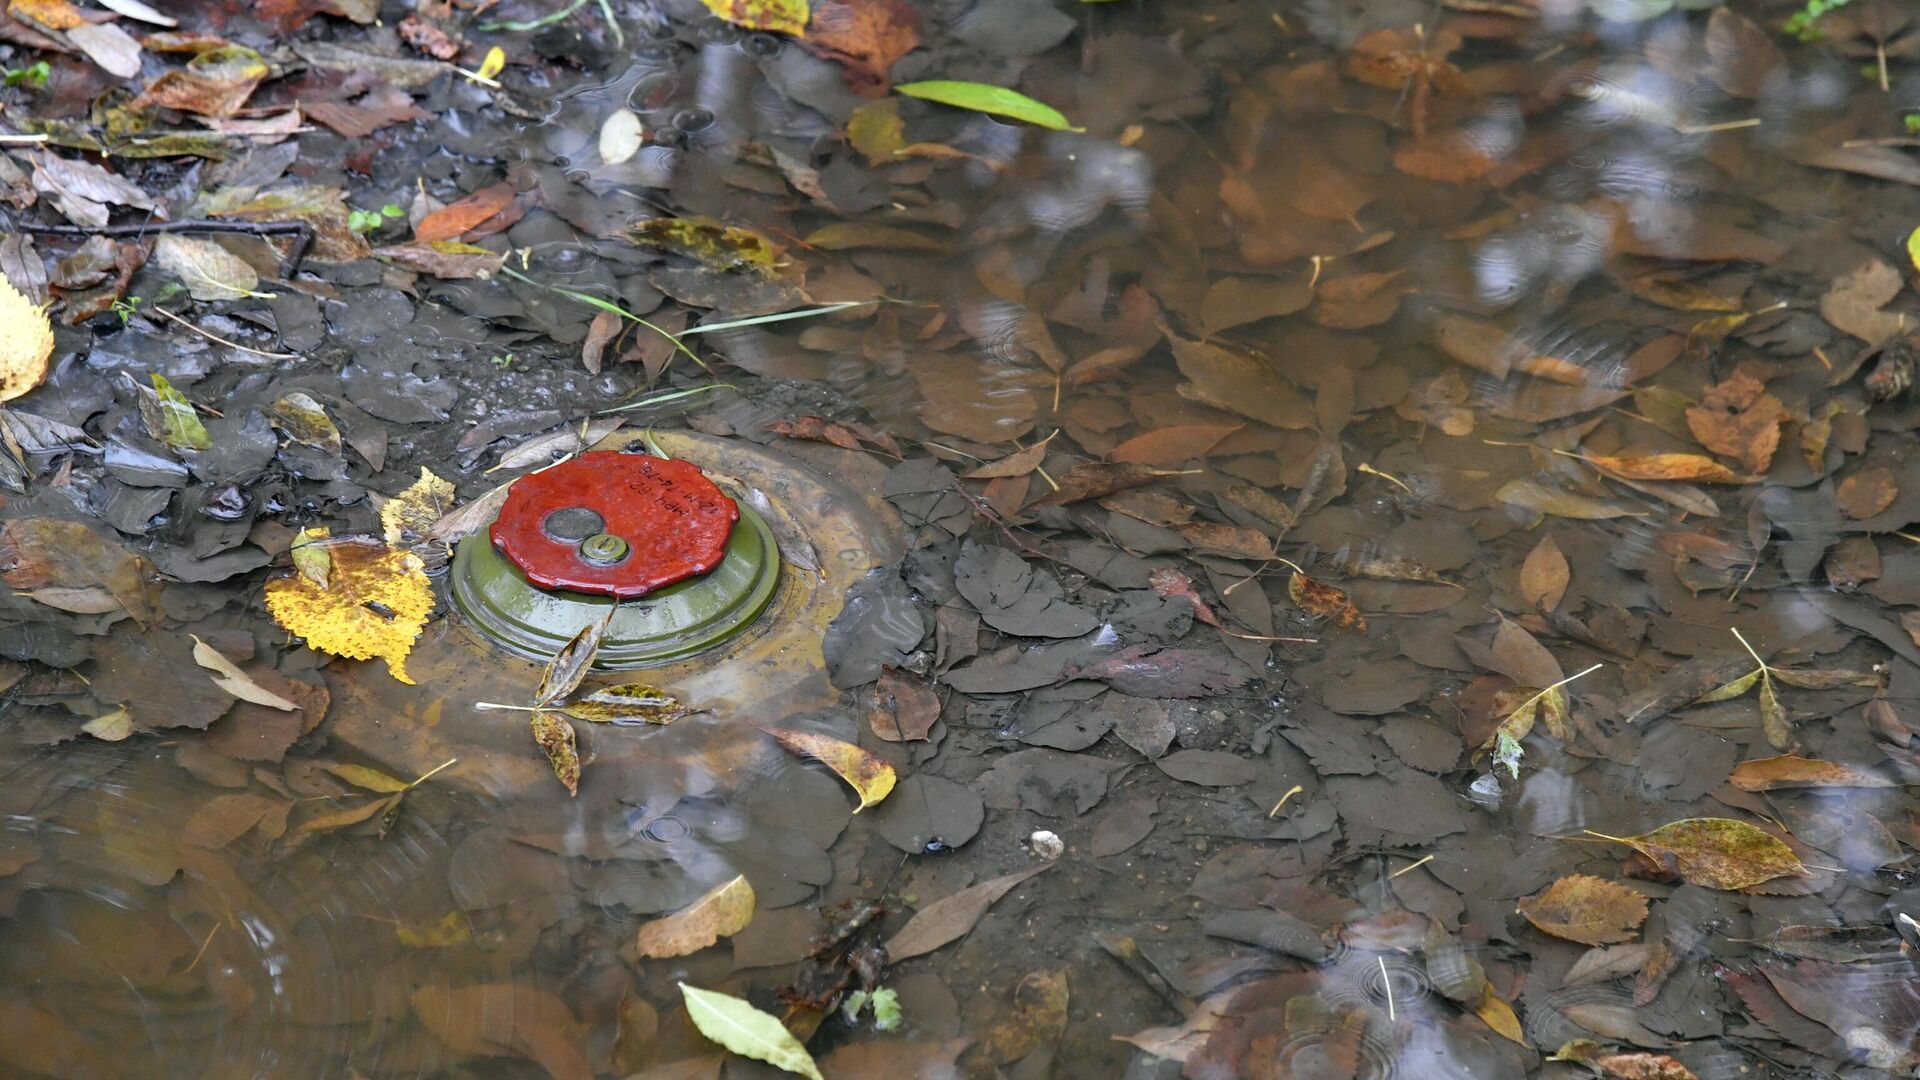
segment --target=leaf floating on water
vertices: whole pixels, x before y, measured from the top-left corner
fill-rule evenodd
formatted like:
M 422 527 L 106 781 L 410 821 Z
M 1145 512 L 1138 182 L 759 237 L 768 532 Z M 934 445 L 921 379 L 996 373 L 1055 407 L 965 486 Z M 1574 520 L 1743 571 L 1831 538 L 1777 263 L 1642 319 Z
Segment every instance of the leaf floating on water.
M 303 529 L 293 540 L 290 546 L 289 555 L 299 574 L 324 590 L 330 583 L 332 561 L 328 544 L 324 542 L 330 536 L 330 530 L 324 526 L 314 526 Z
M 248 675 L 215 649 L 195 635 L 188 635 L 194 643 L 192 654 L 196 663 L 214 673 L 213 681 L 236 698 L 282 711 L 296 711 L 300 706 L 260 686 Z
M 348 763 L 324 763 L 323 767 L 328 772 L 356 786 L 371 791 L 385 793 L 398 793 L 406 791 L 412 786 L 407 782 L 370 767 Z
M 1368 623 L 1344 590 L 1321 583 L 1296 570 L 1289 579 L 1288 590 L 1289 597 L 1304 610 L 1316 616 L 1324 618 L 1338 626 L 1364 633 Z
M 1590 946 L 1628 941 L 1648 915 L 1647 899 L 1644 895 L 1624 885 L 1589 875 L 1569 875 L 1559 879 L 1542 892 L 1520 901 L 1516 910 L 1542 932 Z
M 1490 984 L 1481 998 L 1473 1007 L 1473 1013 L 1501 1036 L 1521 1046 L 1528 1046 L 1523 1029 L 1516 1014 L 1509 1004 L 1495 995 Z
M 803 36 L 810 17 L 809 0 L 703 0 L 708 10 L 721 19 L 745 29 L 766 31 Z
M 722 993 L 700 989 L 681 982 L 680 986 L 690 1019 L 705 1037 L 730 1051 L 815 1080 L 824 1080 L 816 1064 L 801 1043 L 774 1017 L 756 1008 L 747 1001 Z
M 1673 822 L 1636 837 L 1616 837 L 1588 830 L 1587 834 L 1634 848 L 1689 883 L 1724 890 L 1743 889 L 1784 876 L 1808 877 L 1807 869 L 1784 842 L 1750 824 L 1725 818 L 1692 818 Z
M 896 85 L 895 91 L 904 95 L 951 106 L 1027 122 L 1051 130 L 1081 132 L 1083 128 L 1073 127 L 1065 116 L 1052 107 L 1011 89 L 982 83 L 950 80 L 932 80 Z
M 50 320 L 43 309 L 17 290 L 4 274 L 0 274 L 0 326 L 7 327 L 7 333 L 0 336 L 0 401 L 13 400 L 36 388 L 46 377 L 54 344 Z
M 182 283 L 194 299 L 202 301 L 220 301 L 247 298 L 271 298 L 271 294 L 258 292 L 259 277 L 250 265 L 215 242 L 169 233 L 159 235 L 155 243 L 154 258 L 157 265 Z
M 1611 475 L 1630 480 L 1657 481 L 1690 481 L 1706 483 L 1737 484 L 1750 482 L 1753 478 L 1741 476 L 1725 466 L 1703 455 L 1683 453 L 1656 453 L 1640 455 L 1584 455 L 1583 459 Z
M 567 789 L 570 795 L 577 796 L 581 768 L 574 729 L 566 718 L 557 713 L 545 711 L 536 711 L 529 722 L 536 742 L 546 755 L 556 777 Z
M 601 619 L 582 628 L 554 655 L 545 668 L 532 702 L 537 709 L 547 707 L 569 696 L 577 689 L 589 670 L 617 609 L 617 605 L 610 607 Z
M 690 712 L 686 706 L 673 696 L 651 685 L 634 683 L 619 685 L 598 690 L 558 707 L 560 711 L 573 718 L 588 722 L 626 726 L 670 724 Z
M 82 725 L 80 731 L 101 741 L 118 742 L 130 737 L 134 730 L 132 713 L 124 706 L 120 706 L 92 718 Z
M 713 945 L 722 937 L 730 937 L 746 927 L 754 916 L 756 897 L 747 877 L 740 875 L 708 891 L 685 908 L 670 915 L 644 924 L 638 929 L 636 947 L 640 957 L 667 958 L 689 955 Z
M 1042 865 L 979 883 L 924 906 L 885 944 L 888 956 L 894 962 L 929 953 L 966 935 L 993 904 L 1013 888 L 1053 864 Z
M 768 274 L 776 267 L 780 248 L 766 237 L 752 230 L 726 225 L 710 219 L 695 217 L 674 218 L 658 217 L 628 227 L 625 235 L 637 246 L 667 251 L 690 258 L 711 269 L 723 271 L 742 269 Z
M 352 659 L 383 658 L 395 679 L 412 685 L 404 663 L 434 605 L 430 584 L 419 556 L 369 541 L 336 542 L 327 550 L 331 561 L 330 582 L 324 587 L 302 573 L 269 581 L 265 589 L 265 605 L 279 626 L 306 639 L 312 649 Z
M 789 750 L 815 759 L 831 769 L 852 787 L 861 800 L 856 813 L 882 801 L 895 786 L 896 774 L 893 768 L 856 745 L 816 733 L 792 730 L 762 729 Z
M 418 543 L 424 539 L 434 523 L 442 518 L 452 506 L 455 496 L 455 487 L 423 466 L 418 480 L 383 505 L 380 513 L 384 539 L 390 547 L 400 547 Z
M 644 123 L 638 115 L 630 109 L 621 108 L 613 111 L 602 124 L 598 136 L 598 149 L 604 163 L 610 165 L 622 164 L 634 157 L 645 143 L 646 135 Z
M 1013 1009 L 988 1031 L 984 1044 L 985 1054 L 996 1063 L 1008 1066 L 1046 1045 L 1054 1044 L 1064 1033 L 1068 1020 L 1069 990 L 1067 970 L 1063 969 L 1029 971 L 1016 986 L 1013 995 Z
M 189 400 L 161 374 L 156 372 L 150 376 L 155 394 L 153 410 L 154 416 L 148 426 L 159 440 L 172 449 L 202 451 L 212 449 L 212 441 Z M 147 401 L 143 394 L 140 404 L 145 405 Z

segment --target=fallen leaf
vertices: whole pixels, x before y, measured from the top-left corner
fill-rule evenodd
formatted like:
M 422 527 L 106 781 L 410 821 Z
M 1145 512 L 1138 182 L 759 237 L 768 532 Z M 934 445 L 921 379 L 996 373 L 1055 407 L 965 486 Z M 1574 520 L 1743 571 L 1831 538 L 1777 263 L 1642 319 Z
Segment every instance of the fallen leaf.
M 856 813 L 880 802 L 891 792 L 896 782 L 895 770 L 866 751 L 850 743 L 815 733 L 795 730 L 761 729 L 789 750 L 815 759 L 828 767 L 850 785 L 861 800 Z
M 0 401 L 11 401 L 38 387 L 46 376 L 54 344 L 50 321 L 42 308 L 29 301 L 4 275 L 0 273 L 0 324 L 8 327 L 8 333 L 0 338 Z
M 872 164 L 878 165 L 908 157 L 947 159 L 969 157 L 966 152 L 938 143 L 905 143 L 905 122 L 900 115 L 898 98 L 885 98 L 857 107 L 850 116 L 847 130 L 848 142 Z
M 745 1000 L 722 993 L 700 989 L 681 982 L 680 986 L 690 1019 L 705 1037 L 735 1054 L 766 1062 L 784 1070 L 816 1080 L 823 1080 L 816 1064 L 801 1043 L 774 1017 L 756 1008 Z
M 1523 562 L 1519 576 L 1519 585 L 1522 596 L 1531 604 L 1546 612 L 1551 612 L 1557 608 L 1570 582 L 1570 565 L 1551 534 L 1542 537 Z
M 1735 767 L 1729 779 L 1734 786 L 1747 791 L 1767 791 L 1785 788 L 1821 788 L 1838 787 L 1877 788 L 1898 786 L 1897 780 L 1879 773 L 1837 763 L 1814 760 L 1792 755 L 1781 755 L 1773 757 L 1743 761 Z
M 1594 520 L 1637 515 L 1636 511 L 1602 500 L 1566 491 L 1531 478 L 1525 478 L 1507 482 L 1495 492 L 1495 497 L 1505 503 L 1537 513 L 1579 520 Z
M 558 650 L 545 667 L 532 704 L 538 709 L 553 705 L 572 694 L 584 679 L 618 608 L 612 604 L 602 618 L 581 628 Z
M 1209 521 L 1193 521 L 1174 525 L 1175 530 L 1190 542 L 1198 553 L 1259 562 L 1270 562 L 1278 559 L 1279 555 L 1267 535 L 1255 529 Z
M 1509 1004 L 1495 995 L 1490 984 L 1473 1008 L 1473 1013 L 1501 1036 L 1521 1046 L 1528 1046 L 1523 1029 L 1517 1016 Z
M 445 206 L 422 219 L 414 230 L 415 239 L 424 243 L 456 240 L 507 209 L 518 193 L 509 183 L 493 184 Z
M 134 730 L 133 716 L 130 710 L 123 705 L 91 718 L 79 730 L 92 737 L 103 741 L 114 742 L 121 741 L 131 736 Z
M 721 19 L 745 29 L 769 31 L 800 36 L 805 32 L 810 14 L 808 0 L 703 0 L 708 10 Z
M 331 562 L 329 582 L 323 587 L 302 573 L 267 582 L 264 602 L 278 625 L 302 638 L 315 650 L 353 659 L 384 658 L 390 673 L 401 682 L 412 684 L 404 662 L 435 603 L 422 560 L 409 551 L 397 551 L 371 541 L 333 540 L 327 548 Z
M 448 948 L 471 944 L 473 940 L 471 928 L 464 912 L 460 911 L 450 911 L 435 923 L 395 924 L 396 939 L 401 946 L 408 948 Z
M 1694 818 L 1676 821 L 1636 837 L 1614 837 L 1588 830 L 1589 835 L 1630 846 L 1690 884 L 1735 891 L 1785 876 L 1808 877 L 1807 869 L 1785 843 L 1750 824 L 1725 818 Z
M 1625 479 L 1649 481 L 1690 481 L 1708 483 L 1735 484 L 1748 482 L 1751 478 L 1743 477 L 1705 455 L 1682 453 L 1656 453 L 1641 455 L 1583 455 L 1582 459 L 1611 475 Z
M 895 962 L 932 952 L 966 935 L 993 904 L 1017 885 L 1048 868 L 1052 864 L 1044 864 L 973 885 L 921 907 L 914 915 L 884 946 L 891 961 Z
M 1064 1033 L 1068 1022 L 1069 991 L 1067 970 L 1063 969 L 1029 971 L 1014 988 L 1012 1012 L 1001 1018 L 988 1030 L 984 1042 L 984 1051 L 990 1060 L 1001 1065 L 1011 1064 L 1044 1047 L 1057 1042 Z
M 195 300 L 218 301 L 268 297 L 258 290 L 259 278 L 253 267 L 215 242 L 166 232 L 155 240 L 154 257 L 157 266 L 180 281 Z
M 632 109 L 620 108 L 610 113 L 600 127 L 597 144 L 602 161 L 609 165 L 621 164 L 633 158 L 645 143 L 647 135 L 642 119 Z
M 897 93 L 950 106 L 1018 120 L 1051 130 L 1080 132 L 1085 129 L 1075 127 L 1057 110 L 1012 89 L 982 83 L 950 80 L 930 80 L 897 85 L 893 88 Z
M 208 849 L 219 849 L 258 827 L 266 834 L 278 835 L 284 828 L 289 802 L 284 799 L 255 794 L 245 793 L 215 796 L 200 806 L 181 828 L 181 838 L 185 843 Z
M 1047 443 L 1043 441 L 1023 450 L 1018 450 L 998 460 L 988 463 L 963 475 L 968 479 L 990 479 L 1013 478 L 1028 476 L 1043 462 L 1047 451 Z
M 260 686 L 248 675 L 215 649 L 195 635 L 188 634 L 194 645 L 192 655 L 196 663 L 214 673 L 213 682 L 238 699 L 284 711 L 294 711 L 300 708 L 297 704 Z
M 81 523 L 47 518 L 17 518 L 0 524 L 0 581 L 13 588 L 29 592 L 50 588 L 101 588 L 143 626 L 151 626 L 162 618 L 161 591 L 153 565 L 145 557 L 133 554 Z
M 288 554 L 297 572 L 323 590 L 330 586 L 332 561 L 328 542 L 331 530 L 325 526 L 311 526 L 300 531 L 290 543 Z
M 558 997 L 528 985 L 503 983 L 450 987 L 435 983 L 416 989 L 411 996 L 412 1010 L 429 1032 L 456 1052 L 468 1056 L 518 1056 L 539 1064 L 552 1080 L 592 1080 L 595 1072 L 578 1047 L 587 1031 Z
M 506 259 L 505 253 L 497 253 L 482 247 L 457 241 L 437 241 L 429 243 L 415 243 L 383 246 L 371 252 L 377 257 L 405 268 L 445 280 L 489 279 L 499 272 Z
M 596 375 L 600 373 L 606 349 L 620 333 L 624 325 L 624 317 L 615 312 L 602 310 L 597 312 L 590 325 L 586 336 L 582 343 L 582 364 L 587 373 Z
M 1104 681 L 1113 689 L 1134 697 L 1157 698 L 1197 698 L 1226 693 L 1245 685 L 1250 676 L 1225 656 L 1210 651 L 1135 645 L 1090 662 L 1069 662 L 1061 672 L 1062 677 Z
M 1283 429 L 1304 430 L 1315 428 L 1317 419 L 1312 403 L 1300 390 L 1280 377 L 1272 362 L 1246 351 L 1218 344 L 1182 338 L 1163 326 L 1162 330 L 1171 345 L 1179 370 L 1186 380 L 1178 388 L 1183 397 Z
M 1513 370 L 1569 385 L 1583 385 L 1590 380 L 1586 369 L 1577 363 L 1542 354 L 1495 324 L 1462 316 L 1444 316 L 1434 322 L 1435 344 L 1450 358 L 1461 364 L 1500 379 L 1506 379 Z
M 675 913 L 643 924 L 638 930 L 636 947 L 640 957 L 667 958 L 690 955 L 740 931 L 753 919 L 756 895 L 746 876 L 740 875 L 717 886 Z
M 167 71 L 152 81 L 142 93 L 128 105 L 132 109 L 169 108 L 204 116 L 222 118 L 231 117 L 242 108 L 255 89 L 270 74 L 270 68 L 253 49 L 235 45 L 223 45 L 196 54 L 183 69 Z
M 1671 1056 L 1643 1052 L 1609 1053 L 1603 1045 L 1593 1040 L 1571 1040 L 1545 1060 L 1575 1062 L 1587 1065 L 1603 1076 L 1617 1080 L 1699 1080 L 1696 1074 Z M 1727 13 L 1723 10 L 1716 12 L 1716 17 Z
M 1899 488 L 1897 478 L 1892 470 L 1883 466 L 1875 466 L 1859 470 L 1840 482 L 1835 493 L 1836 503 L 1849 518 L 1860 520 L 1872 517 L 1888 509 L 1899 496 Z
M 140 401 L 143 420 L 157 439 L 172 449 L 202 451 L 212 449 L 212 441 L 191 402 L 162 375 L 157 372 L 151 374 L 153 397 L 141 394 Z
M 1171 426 L 1140 434 L 1114 447 L 1108 456 L 1114 462 L 1150 465 L 1176 465 L 1192 459 L 1203 457 L 1228 436 L 1241 429 L 1244 425 L 1215 425 L 1193 424 Z
M 845 81 L 858 93 L 876 94 L 886 90 L 892 65 L 920 44 L 919 18 L 914 8 L 903 0 L 814 0 L 811 18 L 800 44 L 812 53 L 842 65 Z
M 541 710 L 535 712 L 530 719 L 530 728 L 537 744 L 545 754 L 556 777 L 568 791 L 570 795 L 577 796 L 581 769 L 581 763 L 578 755 L 576 733 L 566 718 L 556 712 Z
M 1130 463 L 1085 462 L 1056 478 L 1059 487 L 1028 504 L 1034 507 L 1065 505 L 1086 499 L 1099 497 L 1151 483 L 1160 478 L 1178 474 L 1173 472 Z
M 1784 405 L 1764 388 L 1764 384 L 1742 371 L 1737 371 L 1726 380 L 1707 389 L 1700 405 L 1688 408 L 1685 414 L 1689 429 L 1703 445 L 1717 453 L 1742 460 L 1751 473 L 1765 473 L 1779 444 L 1781 423 L 1788 418 Z
M 1319 582 L 1296 570 L 1289 579 L 1288 590 L 1289 597 L 1304 610 L 1316 616 L 1332 621 L 1335 625 L 1362 633 L 1367 630 L 1367 622 L 1344 590 Z
M 394 794 L 407 791 L 411 785 L 407 782 L 375 769 L 356 763 L 322 763 L 326 771 L 354 785 L 370 791 L 388 794 Z
M 432 526 L 451 509 L 456 494 L 454 485 L 422 466 L 418 480 L 385 503 L 380 512 L 384 541 L 391 547 L 402 547 L 423 542 Z
M 292 441 L 318 449 L 330 456 L 338 457 L 343 451 L 343 436 L 322 405 L 310 395 L 301 391 L 292 391 L 275 400 L 268 409 L 268 420 L 273 427 L 287 435 Z
M 872 693 L 868 713 L 868 726 L 877 738 L 890 742 L 926 741 L 933 726 L 939 719 L 942 707 L 939 696 L 930 683 L 897 667 L 884 666 Z
M 673 696 L 650 685 L 633 683 L 600 689 L 558 707 L 566 715 L 588 722 L 630 726 L 646 724 L 666 725 L 686 714 L 689 710 Z
M 1588 945 L 1612 944 L 1629 940 L 1648 915 L 1647 899 L 1643 894 L 1618 883 L 1587 875 L 1569 875 L 1557 880 L 1544 890 L 1519 902 L 1516 910 L 1538 929 L 1554 936 Z
M 1904 282 L 1898 270 L 1882 260 L 1875 259 L 1836 279 L 1820 301 L 1820 313 L 1834 327 L 1862 340 L 1870 346 L 1880 344 L 1901 331 L 1903 322 L 1899 315 L 1881 310 L 1902 290 Z
M 629 226 L 624 235 L 637 246 L 667 251 L 690 258 L 711 269 L 723 271 L 744 270 L 770 273 L 778 263 L 780 248 L 760 233 L 701 217 L 656 217 Z
M 1200 595 L 1192 579 L 1176 568 L 1169 566 L 1156 569 L 1149 574 L 1149 585 L 1162 596 L 1187 600 L 1197 620 L 1216 629 L 1225 629 L 1224 623 Z

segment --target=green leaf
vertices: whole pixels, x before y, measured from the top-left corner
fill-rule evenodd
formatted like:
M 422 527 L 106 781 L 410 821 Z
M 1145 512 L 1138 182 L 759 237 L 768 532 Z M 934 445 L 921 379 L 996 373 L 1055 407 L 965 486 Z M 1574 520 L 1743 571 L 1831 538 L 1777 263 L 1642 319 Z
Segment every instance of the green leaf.
M 1085 129 L 1072 126 L 1065 116 L 1053 108 L 1011 89 L 980 83 L 945 80 L 932 80 L 898 85 L 893 89 L 904 95 L 956 107 L 1028 122 L 1047 129 L 1079 132 Z
M 883 1032 L 889 1032 L 898 1028 L 904 1019 L 897 992 L 890 988 L 883 987 L 874 991 L 871 998 L 874 1028 Z
M 210 437 L 191 404 L 164 376 L 156 372 L 150 376 L 157 396 L 157 413 L 162 441 L 172 449 L 209 450 L 213 446 Z
M 802 1044 L 775 1018 L 739 998 L 690 986 L 682 981 L 680 985 L 690 1019 L 705 1037 L 730 1051 L 815 1080 L 824 1080 L 817 1066 Z

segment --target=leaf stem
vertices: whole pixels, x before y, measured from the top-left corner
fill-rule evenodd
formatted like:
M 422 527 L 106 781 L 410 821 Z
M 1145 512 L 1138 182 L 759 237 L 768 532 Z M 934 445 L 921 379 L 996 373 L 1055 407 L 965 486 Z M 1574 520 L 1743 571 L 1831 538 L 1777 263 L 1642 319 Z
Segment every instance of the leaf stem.
M 417 778 L 409 784 L 405 790 L 410 790 L 422 784 L 433 776 L 456 763 L 460 759 L 452 758 Z

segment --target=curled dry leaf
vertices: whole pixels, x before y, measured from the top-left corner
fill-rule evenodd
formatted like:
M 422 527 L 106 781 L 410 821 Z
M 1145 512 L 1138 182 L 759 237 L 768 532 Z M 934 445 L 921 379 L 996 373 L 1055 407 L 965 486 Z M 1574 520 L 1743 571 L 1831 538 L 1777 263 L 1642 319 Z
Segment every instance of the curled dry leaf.
M 1636 837 L 1616 837 L 1588 830 L 1589 835 L 1630 846 L 1690 884 L 1725 890 L 1742 889 L 1785 876 L 1808 877 L 1807 869 L 1784 842 L 1750 824 L 1725 818 L 1693 818 L 1676 821 Z
M 560 706 L 560 711 L 573 718 L 589 722 L 625 726 L 670 724 L 690 711 L 677 698 L 649 684 L 630 683 L 600 689 Z
M 416 240 L 425 243 L 455 240 L 507 209 L 516 195 L 515 188 L 504 182 L 491 185 L 445 206 L 422 219 L 414 231 Z
M 1538 929 L 1555 936 L 1588 945 L 1612 944 L 1629 940 L 1648 915 L 1647 898 L 1637 891 L 1612 881 L 1587 875 L 1569 875 L 1559 879 L 1541 892 L 1520 901 L 1516 910 Z
M 756 899 L 754 891 L 744 874 L 711 889 L 682 910 L 642 925 L 637 932 L 636 950 L 641 957 L 668 958 L 692 954 L 744 929 L 753 918 Z
M 303 638 L 316 650 L 353 659 L 383 658 L 394 678 L 412 685 L 404 663 L 435 603 L 423 562 L 411 552 L 397 551 L 371 541 L 338 541 L 329 545 L 330 569 L 328 585 L 322 586 L 304 574 L 274 579 L 266 585 L 264 602 L 279 626 Z
M 1296 570 L 1289 579 L 1288 591 L 1290 598 L 1304 610 L 1312 614 L 1326 619 L 1338 626 L 1364 633 L 1368 623 L 1344 590 L 1319 582 Z
M 1601 1044 L 1588 1039 L 1570 1040 L 1546 1060 L 1573 1062 L 1587 1065 L 1611 1080 L 1698 1080 L 1697 1075 L 1671 1056 L 1643 1052 L 1611 1053 Z
M 803 1046 L 777 1019 L 739 998 L 690 986 L 682 981 L 680 985 L 689 1018 L 702 1035 L 733 1053 L 766 1062 L 784 1070 L 816 1080 L 824 1080 L 816 1064 Z
M 1788 418 L 1785 406 L 1757 379 L 1743 371 L 1737 371 L 1726 380 L 1707 389 L 1699 405 L 1688 408 L 1685 413 L 1689 430 L 1709 450 L 1742 461 L 1751 473 L 1758 474 L 1766 471 L 1779 444 L 1781 424 Z
M 880 802 L 891 792 L 896 782 L 896 770 L 856 745 L 816 733 L 792 730 L 762 729 L 790 751 L 813 758 L 831 769 L 852 787 L 861 800 L 856 813 Z
M 16 289 L 4 275 L 0 273 L 0 324 L 9 330 L 0 340 L 0 401 L 8 401 L 19 397 L 39 386 L 46 376 L 54 344 L 50 321 L 44 311 Z
M 610 607 L 601 619 L 582 628 L 556 652 L 544 669 L 541 681 L 534 695 L 535 708 L 553 705 L 572 694 L 579 686 L 588 672 L 617 609 L 617 605 Z
M 555 712 L 542 710 L 534 713 L 530 720 L 530 727 L 536 742 L 547 757 L 556 777 L 567 789 L 570 795 L 577 795 L 581 769 L 577 748 L 576 733 L 566 718 Z
M 400 547 L 419 543 L 425 539 L 432 526 L 451 509 L 455 496 L 455 485 L 442 479 L 423 466 L 418 480 L 395 496 L 382 506 L 380 515 L 385 542 L 392 547 Z
M 1657 453 L 1641 455 L 1586 455 L 1582 458 L 1610 475 L 1631 480 L 1656 481 L 1687 481 L 1707 483 L 1734 484 L 1750 482 L 1752 478 L 1741 476 L 1725 466 L 1703 455 L 1680 453 Z
M 1531 604 L 1544 611 L 1551 612 L 1557 608 L 1570 582 L 1570 565 L 1551 534 L 1544 536 L 1526 558 L 1520 570 L 1519 583 L 1522 596 Z

